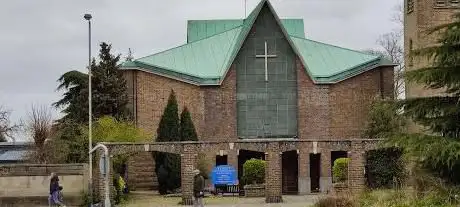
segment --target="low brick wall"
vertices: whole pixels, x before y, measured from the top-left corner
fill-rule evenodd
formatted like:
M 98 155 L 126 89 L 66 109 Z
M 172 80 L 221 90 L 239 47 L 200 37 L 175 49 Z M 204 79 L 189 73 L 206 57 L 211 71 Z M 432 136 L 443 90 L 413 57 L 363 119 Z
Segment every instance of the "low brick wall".
M 334 183 L 333 186 L 333 193 L 334 195 L 339 197 L 344 196 L 348 196 L 350 193 L 349 187 L 347 183 Z
M 244 191 L 245 197 L 264 197 L 265 195 L 265 185 L 263 184 L 255 184 L 253 185 L 245 185 L 244 187 Z
M 49 194 L 49 175 L 53 172 L 59 176 L 60 184 L 63 188 L 64 200 L 69 206 L 74 205 L 78 205 L 81 200 L 82 191 L 85 191 L 88 185 L 87 170 L 87 164 L 65 164 L 61 165 L 51 164 L 2 164 L 0 167 L 0 206 L 31 206 L 47 205 L 47 198 Z

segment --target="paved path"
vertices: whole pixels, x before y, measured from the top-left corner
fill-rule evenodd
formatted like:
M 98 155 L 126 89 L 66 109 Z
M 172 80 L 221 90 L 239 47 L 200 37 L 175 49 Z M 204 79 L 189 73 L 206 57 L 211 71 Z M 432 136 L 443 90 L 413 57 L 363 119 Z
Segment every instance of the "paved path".
M 254 207 L 258 206 L 269 207 L 310 207 L 316 202 L 319 197 L 318 195 L 308 195 L 306 196 L 283 196 L 284 203 L 276 204 L 267 204 L 264 202 L 264 198 L 250 198 L 228 197 L 210 197 L 204 199 L 206 207 Z M 167 207 L 180 207 L 177 204 L 181 199 L 176 197 L 172 198 L 165 198 L 154 193 L 148 192 L 136 192 L 131 201 L 122 207 Z

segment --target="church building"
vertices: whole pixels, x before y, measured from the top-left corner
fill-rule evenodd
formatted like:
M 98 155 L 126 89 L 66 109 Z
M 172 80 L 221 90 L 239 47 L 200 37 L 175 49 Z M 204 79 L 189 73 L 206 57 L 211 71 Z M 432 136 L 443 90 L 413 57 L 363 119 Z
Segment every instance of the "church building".
M 123 63 L 121 67 L 127 80 L 131 108 L 137 126 L 156 135 L 159 122 L 171 91 L 175 92 L 180 112 L 185 106 L 189 109 L 200 141 L 219 142 L 231 142 L 246 141 L 255 144 L 262 140 L 304 142 L 306 146 L 282 153 L 282 193 L 303 194 L 318 191 L 327 192 L 332 185 L 331 170 L 333 161 L 338 158 L 348 156 L 349 144 L 352 140 L 367 139 L 363 136 L 370 105 L 375 98 L 393 98 L 394 80 L 393 70 L 394 64 L 381 57 L 309 39 L 305 32 L 303 19 L 290 19 L 280 18 L 268 0 L 262 0 L 245 19 L 205 20 L 188 20 L 186 43 L 171 49 Z M 206 156 L 210 162 L 217 165 L 228 164 L 235 167 L 241 176 L 243 162 L 250 158 L 264 158 L 264 149 L 260 148 L 254 151 L 247 150 L 227 151 L 209 151 Z M 138 187 L 152 188 L 156 178 L 152 177 L 154 166 L 153 159 L 149 153 L 135 156 L 128 165 L 130 175 Z

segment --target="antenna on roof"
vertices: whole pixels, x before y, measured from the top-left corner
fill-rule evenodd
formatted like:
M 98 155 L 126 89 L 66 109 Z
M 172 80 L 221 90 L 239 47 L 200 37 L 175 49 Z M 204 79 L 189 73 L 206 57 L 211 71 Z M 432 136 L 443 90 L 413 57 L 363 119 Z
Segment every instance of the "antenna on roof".
M 134 58 L 130 47 L 129 50 L 128 54 L 126 58 L 126 61 L 132 61 Z

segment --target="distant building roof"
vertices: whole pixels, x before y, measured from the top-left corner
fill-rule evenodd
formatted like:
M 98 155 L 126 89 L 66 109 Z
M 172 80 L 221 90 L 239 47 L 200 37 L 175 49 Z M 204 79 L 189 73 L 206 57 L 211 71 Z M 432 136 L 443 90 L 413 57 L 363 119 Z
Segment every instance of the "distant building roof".
M 0 151 L 0 162 L 3 161 L 22 161 L 26 159 L 27 158 L 27 154 L 30 153 L 30 150 L 2 150 L 4 151 Z
M 0 142 L 0 162 L 5 162 L 5 161 L 9 162 L 14 161 L 22 161 L 26 159 L 27 158 L 27 154 L 31 152 L 32 150 L 33 143 L 31 142 Z

